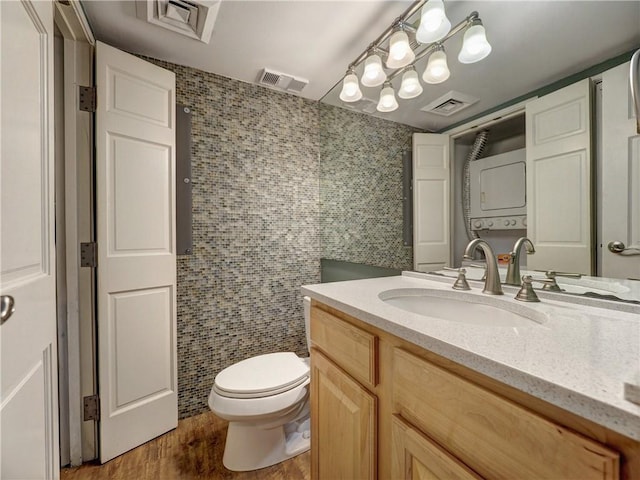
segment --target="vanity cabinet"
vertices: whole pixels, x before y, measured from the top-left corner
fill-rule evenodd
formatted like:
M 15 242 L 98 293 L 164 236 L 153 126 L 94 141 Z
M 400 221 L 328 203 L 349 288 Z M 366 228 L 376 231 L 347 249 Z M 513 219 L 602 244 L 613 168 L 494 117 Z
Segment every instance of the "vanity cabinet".
M 480 374 L 314 300 L 311 313 L 312 476 L 315 480 L 359 479 L 551 479 L 610 480 L 640 478 L 640 443 L 632 440 Z

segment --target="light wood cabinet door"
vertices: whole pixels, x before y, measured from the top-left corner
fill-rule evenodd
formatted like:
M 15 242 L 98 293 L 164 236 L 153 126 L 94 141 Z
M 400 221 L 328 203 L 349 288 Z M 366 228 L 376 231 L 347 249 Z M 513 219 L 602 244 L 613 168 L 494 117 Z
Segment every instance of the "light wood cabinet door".
M 315 349 L 312 349 L 311 366 L 312 478 L 316 480 L 363 480 L 376 478 L 376 432 L 377 404 L 376 397 L 368 391 Z
M 405 418 L 439 444 L 444 445 L 451 454 L 483 476 L 494 479 L 543 480 L 577 479 L 584 480 L 619 480 L 619 453 L 599 443 L 552 422 L 516 404 L 401 349 L 395 349 L 393 363 L 393 401 L 395 411 Z
M 482 480 L 479 476 L 434 442 L 420 432 L 416 430 L 398 416 L 394 415 L 392 422 L 392 478 L 398 480 Z

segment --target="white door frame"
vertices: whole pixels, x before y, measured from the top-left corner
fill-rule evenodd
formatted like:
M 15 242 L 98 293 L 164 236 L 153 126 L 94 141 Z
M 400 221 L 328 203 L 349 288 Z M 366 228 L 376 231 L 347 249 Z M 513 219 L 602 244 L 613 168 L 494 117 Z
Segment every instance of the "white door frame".
M 68 401 L 59 408 L 67 410 L 68 424 L 60 430 L 69 434 L 60 438 L 61 446 L 66 444 L 69 457 L 62 459 L 62 466 L 68 462 L 73 466 L 97 458 L 97 434 L 96 421 L 83 421 L 83 397 L 96 394 L 95 356 L 94 277 L 93 269 L 79 266 L 79 243 L 93 241 L 93 114 L 78 110 L 78 86 L 93 86 L 93 53 L 95 39 L 81 6 L 77 0 L 71 0 L 69 6 L 56 2 L 55 22 L 64 39 L 64 199 L 65 203 L 64 218 L 56 218 L 57 228 L 64 230 L 65 244 L 59 245 L 66 270 L 66 292 L 58 292 L 58 303 L 66 306 L 66 318 L 58 320 L 59 328 L 67 339 L 66 348 L 59 351 L 60 364 L 67 371 L 60 371 L 60 391 L 66 393 L 59 397 Z

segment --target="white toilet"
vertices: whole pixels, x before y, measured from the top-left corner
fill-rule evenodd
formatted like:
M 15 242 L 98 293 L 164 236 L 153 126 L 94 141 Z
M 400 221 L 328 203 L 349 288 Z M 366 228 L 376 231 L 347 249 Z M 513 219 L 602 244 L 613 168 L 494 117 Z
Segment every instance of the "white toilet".
M 309 390 L 309 359 L 299 357 L 290 351 L 261 355 L 243 360 L 222 370 L 215 378 L 208 402 L 211 409 L 216 415 L 229 421 L 227 436 L 222 464 L 231 471 L 250 471 L 270 466 L 307 451 L 310 447 Z M 305 329 L 309 347 L 310 300 L 305 296 L 304 301 Z

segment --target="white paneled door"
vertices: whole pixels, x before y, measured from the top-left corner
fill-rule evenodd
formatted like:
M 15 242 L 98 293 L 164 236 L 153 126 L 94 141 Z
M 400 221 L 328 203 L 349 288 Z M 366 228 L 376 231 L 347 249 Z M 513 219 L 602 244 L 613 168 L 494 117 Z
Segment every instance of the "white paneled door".
M 9 480 L 28 479 L 54 479 L 59 477 L 57 382 L 54 210 L 53 77 L 53 2 L 0 1 L 0 85 L 1 120 L 0 127 L 1 156 L 0 161 L 1 202 L 0 293 L 3 297 L 3 310 L 11 297 L 15 302 L 15 311 L 11 316 L 3 314 L 0 329 L 1 369 L 0 380 L 0 478 Z
M 600 274 L 607 277 L 640 279 L 640 221 L 640 136 L 637 132 L 630 95 L 629 82 L 629 62 L 603 73 L 602 81 L 602 193 L 602 241 L 599 250 L 602 270 Z M 622 242 L 628 250 L 618 253 L 611 252 L 608 248 L 608 244 L 615 241 Z
M 99 42 L 96 48 L 97 111 L 96 116 L 96 174 L 98 265 L 98 346 L 100 409 L 100 459 L 103 463 L 177 426 L 176 295 L 175 202 L 175 78 L 173 73 Z
M 414 270 L 427 272 L 439 269 L 450 262 L 450 182 L 449 135 L 435 134 L 415 133 L 413 137 L 413 198 L 414 220 Z
M 527 202 L 527 215 L 528 219 L 527 236 L 534 242 L 536 253 L 527 257 L 527 264 L 530 269 L 552 270 L 588 274 L 592 274 L 593 260 L 592 250 L 591 171 L 591 137 L 590 80 L 586 79 L 530 102 L 526 106 Z

